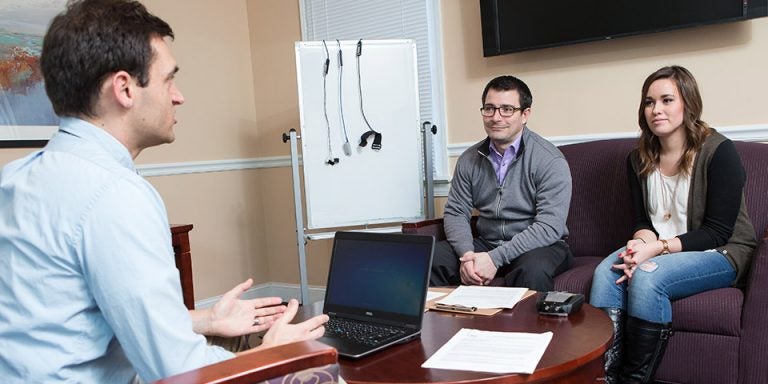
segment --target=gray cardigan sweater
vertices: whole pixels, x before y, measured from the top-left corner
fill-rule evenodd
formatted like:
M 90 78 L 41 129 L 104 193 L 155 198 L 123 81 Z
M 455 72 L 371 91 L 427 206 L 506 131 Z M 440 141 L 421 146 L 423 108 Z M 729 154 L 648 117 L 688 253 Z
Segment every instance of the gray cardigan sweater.
M 519 152 L 514 162 L 509 166 L 503 185 L 499 185 L 489 154 L 489 137 L 470 147 L 460 156 L 456 165 L 444 214 L 444 227 L 447 238 L 456 253 L 460 255 L 474 250 L 470 219 L 474 208 L 479 214 L 477 225 L 478 236 L 496 247 L 489 253 L 496 267 L 505 265 L 527 251 L 550 245 L 567 237 L 566 221 L 571 198 L 571 177 L 568 164 L 558 148 L 524 126 Z
M 741 161 L 733 143 L 724 136 L 712 129 L 711 134 L 706 138 L 693 163 L 687 210 L 687 232 L 678 236 L 681 242 L 683 251 L 700 251 L 710 249 L 716 249 L 725 256 L 734 267 L 737 273 L 734 286 L 744 285 L 752 254 L 757 245 L 754 228 L 746 210 L 743 193 L 743 188 L 746 177 Z M 639 160 L 637 149 L 629 154 L 628 163 L 629 179 L 635 210 L 635 231 L 646 228 L 655 232 L 647 213 L 648 196 L 646 178 L 639 176 Z

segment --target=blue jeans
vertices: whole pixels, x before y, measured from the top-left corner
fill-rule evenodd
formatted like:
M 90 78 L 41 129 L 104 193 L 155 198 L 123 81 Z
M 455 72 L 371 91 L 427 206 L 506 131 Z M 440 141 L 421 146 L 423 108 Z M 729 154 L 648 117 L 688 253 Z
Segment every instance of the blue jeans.
M 737 272 L 724 255 L 716 251 L 681 252 L 657 256 L 646 261 L 655 263 L 658 267 L 651 271 L 639 267 L 634 271 L 631 281 L 618 284 L 614 282 L 623 275 L 623 271 L 611 268 L 612 265 L 623 263 L 617 256 L 625 249 L 624 246 L 603 260 L 595 270 L 589 304 L 601 308 L 617 308 L 624 309 L 628 315 L 654 323 L 668 323 L 672 322 L 671 301 L 709 290 L 730 286 L 735 278 Z

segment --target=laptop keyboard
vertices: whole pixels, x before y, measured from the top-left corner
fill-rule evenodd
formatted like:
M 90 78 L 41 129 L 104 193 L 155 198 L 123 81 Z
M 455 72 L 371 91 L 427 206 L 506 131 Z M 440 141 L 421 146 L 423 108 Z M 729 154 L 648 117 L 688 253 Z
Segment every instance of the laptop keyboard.
M 367 345 L 375 345 L 396 338 L 405 334 L 405 330 L 396 327 L 360 322 L 348 319 L 331 318 L 325 326 L 326 328 L 325 335 L 350 340 Z

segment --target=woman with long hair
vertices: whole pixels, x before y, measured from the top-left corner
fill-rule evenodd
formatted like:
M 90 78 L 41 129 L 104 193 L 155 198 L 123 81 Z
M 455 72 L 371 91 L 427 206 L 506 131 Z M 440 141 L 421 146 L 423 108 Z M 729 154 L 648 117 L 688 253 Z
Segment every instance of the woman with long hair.
M 701 120 L 702 102 L 697 83 L 689 71 L 679 66 L 668 66 L 660 69 L 648 76 L 643 84 L 638 119 L 641 132 L 637 148 L 630 153 L 627 160 L 629 185 L 635 213 L 633 235 L 626 245 L 604 259 L 595 271 L 590 300 L 591 304 L 606 311 L 614 324 L 614 340 L 605 356 L 606 383 L 651 383 L 672 332 L 671 301 L 716 288 L 742 285 L 746 277 L 751 255 L 756 245 L 755 233 L 745 207 L 743 192 L 746 175 L 734 144 Z

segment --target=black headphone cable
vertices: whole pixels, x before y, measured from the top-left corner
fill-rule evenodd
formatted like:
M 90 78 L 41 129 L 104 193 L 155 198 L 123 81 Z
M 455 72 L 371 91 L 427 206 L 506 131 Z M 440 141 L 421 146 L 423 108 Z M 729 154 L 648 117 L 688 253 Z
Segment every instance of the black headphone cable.
M 372 149 L 377 151 L 381 149 L 382 134 L 373 129 L 368 121 L 363 108 L 363 97 L 362 90 L 360 57 L 362 53 L 362 38 L 357 43 L 356 57 L 357 69 L 357 74 L 360 108 L 361 113 L 368 130 L 361 135 L 359 146 L 364 148 L 367 144 L 367 141 L 370 136 L 374 135 L 374 140 L 371 146 Z
M 331 130 L 327 110 L 327 75 L 329 71 L 330 61 L 329 53 L 325 39 L 322 42 L 325 52 L 326 57 L 323 68 L 323 108 L 326 126 L 327 130 L 328 150 L 328 158 L 325 163 L 332 166 L 338 163 L 339 159 L 336 157 L 334 157 L 331 140 Z
M 342 88 L 343 62 L 343 58 L 342 51 L 340 43 L 338 39 L 336 39 L 338 50 L 339 79 L 338 86 L 339 84 L 339 90 L 338 97 L 339 101 L 340 117 L 344 135 L 345 141 L 343 145 L 343 150 L 346 156 L 351 156 L 352 152 L 350 143 L 348 137 L 344 118 L 343 107 Z

